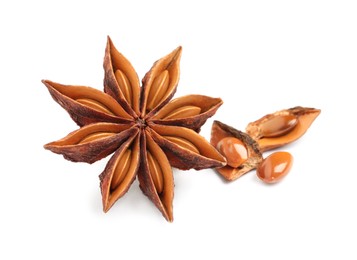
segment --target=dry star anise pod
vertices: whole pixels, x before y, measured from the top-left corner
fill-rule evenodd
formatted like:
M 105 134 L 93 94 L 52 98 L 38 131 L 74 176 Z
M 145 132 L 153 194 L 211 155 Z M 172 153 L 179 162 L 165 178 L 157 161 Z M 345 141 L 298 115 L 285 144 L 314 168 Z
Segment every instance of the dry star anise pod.
M 211 132 L 211 137 L 210 141 L 213 146 L 217 148 L 220 153 L 227 159 L 227 165 L 216 169 L 216 171 L 220 174 L 227 180 L 232 181 L 237 179 L 246 173 L 257 167 L 263 159 L 262 155 L 257 142 L 251 138 L 248 134 L 234 128 L 219 121 L 215 120 L 212 125 Z
M 271 150 L 285 145 L 295 141 L 304 135 L 321 111 L 320 109 L 298 106 L 287 109 L 284 109 L 271 114 L 268 114 L 257 120 L 248 124 L 245 131 L 255 140 L 258 142 L 261 152 Z
M 171 166 L 185 170 L 192 168 L 198 170 L 206 168 L 225 166 L 225 159 L 201 136 L 197 133 L 206 120 L 213 115 L 222 103 L 221 99 L 198 95 L 189 95 L 170 101 L 176 90 L 179 78 L 179 65 L 181 54 L 181 47 L 154 63 L 152 67 L 142 80 L 142 88 L 135 70 L 131 64 L 114 46 L 109 36 L 104 59 L 105 76 L 104 81 L 104 93 L 91 87 L 63 85 L 47 80 L 43 81 L 53 98 L 57 102 L 65 109 L 80 128 L 62 139 L 46 144 L 45 148 L 62 155 L 67 159 L 76 162 L 83 162 L 92 163 L 114 153 L 108 162 L 104 170 L 100 175 L 100 186 L 102 195 L 103 209 L 106 213 L 117 200 L 125 194 L 137 175 L 141 189 L 157 207 L 168 221 L 173 221 L 173 213 L 172 206 L 174 183 Z

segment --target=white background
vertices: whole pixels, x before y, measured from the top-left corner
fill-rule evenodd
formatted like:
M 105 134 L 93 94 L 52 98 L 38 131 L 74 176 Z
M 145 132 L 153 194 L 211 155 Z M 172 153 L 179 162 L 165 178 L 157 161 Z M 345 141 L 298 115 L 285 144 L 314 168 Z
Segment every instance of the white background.
M 356 207 L 357 189 L 356 154 L 356 95 L 353 91 L 357 83 L 357 7 L 354 1 L 223 1 L 82 1 L 63 1 L 1 1 L 0 6 L 1 168 L 0 189 L 0 259 L 124 259 L 137 258 L 162 259 L 182 259 L 186 257 L 223 259 L 356 259 L 357 221 Z M 128 193 L 105 215 L 102 210 L 98 176 L 102 171 L 108 158 L 91 165 L 70 162 L 57 155 L 43 149 L 44 144 L 61 138 L 77 128 L 64 110 L 54 102 L 40 80 L 48 79 L 62 83 L 88 85 L 102 90 L 103 71 L 102 66 L 107 35 L 111 36 L 117 48 L 132 62 L 141 78 L 154 62 L 179 45 L 183 46 L 180 81 L 176 97 L 192 93 L 221 97 L 225 102 L 213 118 L 207 121 L 201 132 L 208 140 L 212 121 L 216 119 L 243 130 L 247 124 L 268 113 L 299 105 L 319 108 L 323 111 L 305 135 L 295 143 L 280 149 L 291 152 L 295 159 L 291 173 L 278 185 L 266 185 L 260 182 L 253 171 L 234 182 L 227 183 L 211 169 L 187 172 L 175 170 L 174 223 L 167 223 L 151 202 L 143 195 L 135 181 Z

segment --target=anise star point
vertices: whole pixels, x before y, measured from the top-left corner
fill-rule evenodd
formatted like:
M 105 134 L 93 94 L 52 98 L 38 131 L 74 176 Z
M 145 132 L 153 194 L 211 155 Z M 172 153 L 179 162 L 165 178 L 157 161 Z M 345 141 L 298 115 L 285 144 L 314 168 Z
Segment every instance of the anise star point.
M 134 180 L 138 177 L 140 188 L 156 206 L 168 221 L 173 221 L 173 211 L 172 207 L 174 184 L 171 166 L 184 170 L 193 168 L 198 170 L 206 168 L 220 167 L 225 165 L 225 159 L 201 136 L 197 133 L 208 118 L 212 116 L 222 103 L 221 99 L 198 95 L 189 95 L 171 100 L 176 90 L 179 78 L 179 66 L 182 48 L 178 47 L 172 52 L 154 63 L 152 67 L 142 80 L 142 87 L 132 65 L 114 46 L 109 36 L 104 59 L 104 93 L 92 87 L 64 85 L 47 80 L 42 81 L 46 86 L 54 100 L 65 109 L 80 128 L 60 140 L 46 144 L 45 148 L 59 154 L 72 161 L 92 163 L 113 153 L 100 177 L 100 186 L 102 195 L 103 209 L 106 213 L 115 202 L 127 192 Z

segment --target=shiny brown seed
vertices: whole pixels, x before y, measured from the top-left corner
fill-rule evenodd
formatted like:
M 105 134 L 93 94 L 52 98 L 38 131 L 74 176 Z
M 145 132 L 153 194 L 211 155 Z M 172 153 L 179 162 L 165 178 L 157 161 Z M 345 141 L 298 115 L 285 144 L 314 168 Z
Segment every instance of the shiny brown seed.
M 147 152 L 148 163 L 151 177 L 154 183 L 155 188 L 158 194 L 159 194 L 163 191 L 164 183 L 162 170 L 160 166 L 158 161 L 154 158 L 150 152 Z
M 96 110 L 102 112 L 106 113 L 107 114 L 114 115 L 114 113 L 110 111 L 107 107 L 95 100 L 87 98 L 80 98 L 75 100 L 80 103 L 82 103 L 81 104 Z
M 264 137 L 277 137 L 285 134 L 291 131 L 296 125 L 298 121 L 297 117 L 293 114 L 288 114 L 284 115 L 280 115 L 273 117 L 270 119 L 266 121 L 260 126 L 261 130 L 261 135 Z
M 119 69 L 115 71 L 115 77 L 117 81 L 119 86 L 122 91 L 125 98 L 130 105 L 132 105 L 132 88 L 130 83 L 128 79 L 124 73 L 120 70 Z
M 187 106 L 180 107 L 174 110 L 165 117 L 164 119 L 170 119 L 185 118 L 195 116 L 200 114 L 201 110 L 201 107 L 189 105 Z
M 183 148 L 191 151 L 198 154 L 200 153 L 196 146 L 193 143 L 186 139 L 180 137 L 172 136 L 162 136 L 165 138 L 174 143 Z
M 86 143 L 103 138 L 115 135 L 115 133 L 109 132 L 96 132 L 98 133 L 93 133 L 85 137 L 81 140 L 77 143 L 79 144 L 83 144 Z
M 164 70 L 155 78 L 151 86 L 149 94 L 148 99 L 147 109 L 151 110 L 158 105 L 166 93 L 168 89 L 169 83 L 169 74 L 168 70 Z
M 275 183 L 279 181 L 284 177 L 287 175 L 291 168 L 293 163 L 293 158 L 291 154 L 287 152 L 277 152 L 273 153 L 263 160 L 257 168 L 257 176 L 263 181 L 267 183 Z
M 115 171 L 112 178 L 111 185 L 111 190 L 115 190 L 121 183 L 124 179 L 130 167 L 131 157 L 131 150 L 129 149 L 128 148 L 125 152 L 120 155 L 121 156 L 118 160 L 118 162 L 115 168 Z
M 218 142 L 217 147 L 218 151 L 224 156 L 226 157 L 227 163 L 230 167 L 236 168 L 238 167 L 245 162 L 248 158 L 248 152 L 245 146 L 242 141 L 234 137 L 225 137 Z

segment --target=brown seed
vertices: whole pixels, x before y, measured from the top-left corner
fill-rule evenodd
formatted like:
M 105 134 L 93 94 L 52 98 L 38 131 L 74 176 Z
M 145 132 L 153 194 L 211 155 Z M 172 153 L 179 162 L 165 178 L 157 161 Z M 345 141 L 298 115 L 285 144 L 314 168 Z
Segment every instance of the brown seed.
M 174 143 L 183 148 L 191 151 L 195 153 L 200 154 L 199 150 L 197 148 L 193 143 L 186 139 L 180 137 L 172 136 L 162 136 L 165 138 Z
M 154 183 L 154 185 L 158 194 L 160 194 L 163 190 L 164 182 L 163 178 L 163 174 L 160 166 L 158 161 L 154 158 L 150 152 L 148 150 L 147 155 L 150 174 Z
M 296 116 L 293 114 L 287 114 L 285 115 L 279 115 L 272 118 L 263 123 L 260 127 L 261 127 L 261 135 L 264 137 L 277 137 L 285 134 L 291 131 L 296 125 L 298 121 Z
M 161 100 L 164 96 L 168 89 L 169 83 L 169 74 L 168 70 L 164 70 L 155 78 L 151 86 L 149 94 L 148 99 L 147 109 L 151 110 L 159 104 Z
M 106 107 L 102 104 L 98 102 L 95 100 L 87 98 L 78 98 L 80 99 L 75 100 L 83 105 L 87 106 L 98 111 L 106 113 L 112 115 L 114 115 L 114 113 L 112 112 Z
M 128 149 L 123 153 L 122 153 L 120 159 L 119 157 L 118 162 L 115 168 L 115 170 L 114 174 L 112 178 L 111 186 L 111 190 L 115 190 L 121 183 L 126 175 L 129 169 L 131 160 L 131 151 L 132 150 Z
M 293 163 L 293 158 L 291 154 L 287 152 L 275 152 L 270 155 L 261 162 L 257 169 L 257 176 L 263 181 L 267 183 L 275 183 L 281 180 L 281 179 L 287 175 L 291 168 Z
M 114 135 L 115 135 L 115 133 L 109 132 L 96 132 L 98 133 L 93 133 L 88 135 L 78 142 L 78 144 L 88 143 L 89 142 L 103 138 L 108 137 Z
M 174 110 L 169 114 L 164 118 L 166 119 L 170 119 L 185 118 L 198 115 L 201 111 L 201 107 L 189 105 L 187 106 L 180 107 Z
M 236 168 L 238 167 L 248 159 L 248 152 L 243 142 L 240 140 L 234 137 L 225 137 L 218 142 L 217 146 L 218 152 L 219 150 L 221 154 L 226 157 L 227 163 L 230 167 Z
M 132 88 L 128 79 L 124 73 L 120 70 L 119 69 L 115 71 L 115 77 L 121 90 L 122 91 L 125 98 L 130 105 L 132 105 Z

